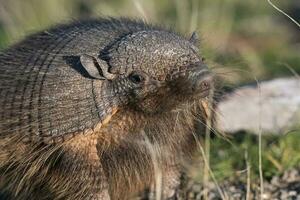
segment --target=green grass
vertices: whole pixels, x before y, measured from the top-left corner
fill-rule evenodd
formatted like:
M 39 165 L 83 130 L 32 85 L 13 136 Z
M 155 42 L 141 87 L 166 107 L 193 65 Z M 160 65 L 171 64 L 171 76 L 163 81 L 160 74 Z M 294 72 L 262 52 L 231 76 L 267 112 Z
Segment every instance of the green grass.
M 211 140 L 210 163 L 211 168 L 218 181 L 220 181 L 229 177 L 241 176 L 246 177 L 247 162 L 246 161 L 246 153 L 248 156 L 248 162 L 251 167 L 251 175 L 252 179 L 259 179 L 259 169 L 258 162 L 259 158 L 258 149 L 258 136 L 251 134 L 240 132 L 230 139 L 226 139 L 218 137 Z M 284 170 L 294 167 L 300 167 L 300 131 L 296 132 L 292 132 L 283 136 L 264 136 L 262 142 L 262 155 L 264 179 L 270 179 L 275 175 L 281 175 Z

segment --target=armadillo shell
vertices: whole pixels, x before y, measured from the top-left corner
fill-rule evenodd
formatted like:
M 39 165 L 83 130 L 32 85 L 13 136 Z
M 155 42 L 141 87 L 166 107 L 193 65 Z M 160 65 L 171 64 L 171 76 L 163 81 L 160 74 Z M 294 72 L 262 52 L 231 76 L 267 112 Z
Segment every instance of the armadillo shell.
M 74 134 L 93 129 L 98 124 L 106 118 L 112 111 L 112 107 L 113 95 L 107 91 L 107 81 L 93 79 L 86 74 L 80 67 L 79 56 L 85 53 L 96 55 L 115 38 L 117 38 L 126 33 L 145 28 L 142 23 L 139 25 L 130 21 L 106 20 L 95 20 L 57 27 L 41 33 L 31 36 L 0 54 L 0 134 L 4 136 L 8 134 L 19 134 L 23 137 L 32 140 L 37 140 L 46 141 L 64 137 L 69 134 Z

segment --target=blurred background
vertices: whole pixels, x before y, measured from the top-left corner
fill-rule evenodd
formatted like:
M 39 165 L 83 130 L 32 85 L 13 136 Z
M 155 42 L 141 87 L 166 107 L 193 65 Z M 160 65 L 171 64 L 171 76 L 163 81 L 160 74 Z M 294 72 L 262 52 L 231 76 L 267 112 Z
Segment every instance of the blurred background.
M 278 77 L 285 77 L 294 76 L 300 73 L 300 28 L 286 17 L 277 11 L 265 0 L 176 0 L 170 1 L 162 0 L 56 0 L 0 0 L 0 49 L 3 49 L 25 37 L 29 34 L 38 31 L 55 24 L 92 16 L 125 16 L 133 18 L 142 18 L 144 21 L 169 27 L 189 36 L 193 31 L 197 31 L 201 39 L 201 51 L 212 69 L 224 77 L 226 85 L 230 87 L 256 82 L 254 80 L 266 80 Z M 257 136 L 249 134 L 235 135 L 229 141 L 220 138 L 211 143 L 210 161 L 212 170 L 218 180 L 237 175 L 247 168 L 246 163 L 250 163 L 252 167 L 253 180 L 258 177 L 258 165 Z M 286 169 L 300 166 L 300 134 L 281 136 L 265 136 L 263 143 L 263 163 L 264 177 L 267 179 L 275 175 L 280 174 Z M 297 21 L 300 22 L 300 0 L 274 0 L 273 2 Z M 247 161 L 245 162 L 245 152 L 247 152 Z
M 267 0 L 176 0 L 169 1 L 164 0 L 52 0 L 0 0 L 0 48 L 4 48 L 8 45 L 21 39 L 30 33 L 40 30 L 55 24 L 92 16 L 126 16 L 134 18 L 141 18 L 148 22 L 165 25 L 183 33 L 188 34 L 196 30 L 201 37 L 201 48 L 207 60 L 213 62 L 216 67 L 230 69 L 234 69 L 230 76 L 230 81 L 236 83 L 253 81 L 255 76 L 258 79 L 269 79 L 274 77 L 292 75 L 287 66 L 292 67 L 295 71 L 300 72 L 300 35 L 298 27 L 268 4 Z M 294 18 L 299 21 L 300 17 L 300 0 L 274 0 L 274 3 Z

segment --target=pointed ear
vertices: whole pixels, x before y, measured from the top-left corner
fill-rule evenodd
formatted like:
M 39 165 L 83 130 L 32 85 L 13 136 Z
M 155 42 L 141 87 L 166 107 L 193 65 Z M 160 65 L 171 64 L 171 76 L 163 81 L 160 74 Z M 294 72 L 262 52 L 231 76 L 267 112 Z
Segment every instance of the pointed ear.
M 102 76 L 102 73 L 100 68 L 97 63 L 97 60 L 92 56 L 85 54 L 84 54 L 80 56 L 80 61 L 82 65 L 89 75 L 94 78 L 99 79 L 104 79 L 106 78 Z
M 191 43 L 197 46 L 199 42 L 199 37 L 197 33 L 195 32 L 197 31 L 194 31 L 191 36 L 189 40 Z

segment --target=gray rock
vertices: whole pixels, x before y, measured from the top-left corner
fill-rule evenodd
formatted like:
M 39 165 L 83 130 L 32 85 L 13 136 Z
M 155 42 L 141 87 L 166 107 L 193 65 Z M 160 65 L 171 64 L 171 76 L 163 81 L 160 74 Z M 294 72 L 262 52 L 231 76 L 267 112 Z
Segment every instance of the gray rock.
M 263 133 L 279 133 L 283 134 L 294 129 L 299 128 L 300 124 L 300 79 L 294 78 L 280 78 L 269 81 L 260 82 L 259 86 L 247 86 L 236 89 L 233 93 L 228 94 L 219 104 L 217 108 L 218 115 L 216 121 L 218 130 L 222 132 L 229 132 L 231 133 L 243 130 L 255 133 L 259 133 L 260 130 Z

